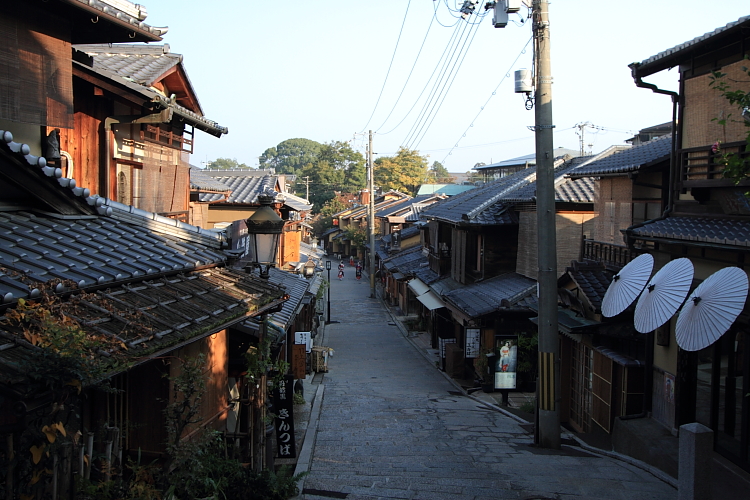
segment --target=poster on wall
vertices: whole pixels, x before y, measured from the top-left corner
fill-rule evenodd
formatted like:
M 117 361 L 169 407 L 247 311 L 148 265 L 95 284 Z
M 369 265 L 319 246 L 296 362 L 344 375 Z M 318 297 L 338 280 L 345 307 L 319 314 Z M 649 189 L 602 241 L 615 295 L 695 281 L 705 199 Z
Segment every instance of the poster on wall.
M 496 355 L 495 360 L 495 374 L 494 389 L 516 389 L 516 384 L 518 344 L 518 335 L 511 336 L 495 336 L 495 351 Z
M 478 328 L 468 328 L 464 331 L 466 332 L 465 339 L 465 358 L 475 358 L 479 356 L 480 344 L 480 334 L 481 330 Z

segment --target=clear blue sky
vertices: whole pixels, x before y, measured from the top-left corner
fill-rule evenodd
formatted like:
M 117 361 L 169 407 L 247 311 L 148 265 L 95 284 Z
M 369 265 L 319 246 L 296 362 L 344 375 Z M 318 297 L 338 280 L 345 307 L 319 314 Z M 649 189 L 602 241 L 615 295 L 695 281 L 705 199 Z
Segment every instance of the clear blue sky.
M 533 111 L 525 111 L 522 97 L 514 93 L 513 71 L 531 67 L 531 44 L 522 52 L 531 35 L 531 23 L 494 29 L 489 15 L 483 19 L 471 15 L 469 20 L 477 24 L 451 86 L 429 126 L 415 125 L 432 86 L 428 81 L 457 28 L 454 10 L 459 4 L 450 0 L 385 0 L 337 2 L 300 1 L 268 2 L 240 0 L 142 0 L 149 13 L 146 24 L 171 28 L 164 38 L 173 52 L 185 55 L 184 64 L 207 117 L 230 129 L 220 140 L 198 131 L 192 163 L 198 166 L 219 157 L 233 158 L 255 167 L 264 150 L 290 138 L 306 138 L 321 142 L 354 140 L 353 145 L 360 149 L 365 143 L 364 136 L 354 134 L 374 130 L 374 151 L 378 155 L 393 155 L 400 145 L 408 145 L 446 166 L 450 172 L 465 172 L 478 162 L 491 163 L 534 152 Z M 627 66 L 750 14 L 748 0 L 728 0 L 713 4 L 704 0 L 560 1 L 550 1 L 555 147 L 580 148 L 575 125 L 587 121 L 599 128 L 585 128 L 585 141 L 595 153 L 623 141 L 639 129 L 671 120 L 670 98 L 635 87 Z M 664 88 L 677 90 L 677 73 L 673 70 L 647 80 Z M 430 25 L 436 8 L 436 21 Z

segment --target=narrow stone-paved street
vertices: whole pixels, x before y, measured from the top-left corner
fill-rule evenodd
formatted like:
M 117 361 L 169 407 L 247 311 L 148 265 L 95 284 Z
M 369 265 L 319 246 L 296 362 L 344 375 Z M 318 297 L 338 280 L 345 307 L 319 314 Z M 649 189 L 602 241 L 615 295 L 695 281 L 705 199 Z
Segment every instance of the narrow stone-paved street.
M 593 455 L 571 446 L 564 446 L 561 451 L 541 450 L 533 446 L 532 429 L 464 394 L 427 361 L 403 335 L 380 300 L 371 298 L 367 276 L 357 282 L 352 268 L 347 266 L 344 281 L 333 278 L 331 298 L 333 324 L 326 326 L 325 343 L 336 351 L 329 361 L 329 372 L 323 376 L 324 393 L 310 468 L 301 497 L 308 499 L 336 498 L 361 499 L 394 498 L 437 500 L 463 498 L 469 499 L 542 498 L 569 499 L 676 499 L 676 490 L 647 472 L 621 461 Z

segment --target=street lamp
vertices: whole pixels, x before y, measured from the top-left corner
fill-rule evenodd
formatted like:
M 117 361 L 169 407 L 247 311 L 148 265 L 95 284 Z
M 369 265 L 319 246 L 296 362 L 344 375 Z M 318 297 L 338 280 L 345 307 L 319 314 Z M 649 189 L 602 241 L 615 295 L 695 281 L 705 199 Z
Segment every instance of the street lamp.
M 274 196 L 264 193 L 258 196 L 258 200 L 261 205 L 246 222 L 249 240 L 249 249 L 252 259 L 251 266 L 260 268 L 260 278 L 268 279 L 270 268 L 276 265 L 276 255 L 280 238 L 285 222 L 271 207 L 274 200 Z
M 271 206 L 275 199 L 275 194 L 268 194 L 264 192 L 257 197 L 261 206 L 246 221 L 248 233 L 248 251 L 252 260 L 244 269 L 250 273 L 255 267 L 259 268 L 261 278 L 267 280 L 269 276 L 269 271 L 276 263 L 276 256 L 280 238 L 285 222 L 274 210 Z M 252 450 L 254 469 L 258 472 L 262 471 L 263 463 L 262 453 L 266 443 L 266 437 L 264 421 L 266 394 L 266 374 L 260 374 L 260 392 L 253 409 L 252 432 L 253 445 Z M 259 347 L 267 336 L 267 311 L 261 315 L 261 321 L 259 327 Z
M 331 280 L 330 276 L 331 266 L 331 260 L 326 260 L 325 267 L 328 272 L 328 287 L 327 310 L 327 324 L 331 324 L 331 315 L 330 296 Z

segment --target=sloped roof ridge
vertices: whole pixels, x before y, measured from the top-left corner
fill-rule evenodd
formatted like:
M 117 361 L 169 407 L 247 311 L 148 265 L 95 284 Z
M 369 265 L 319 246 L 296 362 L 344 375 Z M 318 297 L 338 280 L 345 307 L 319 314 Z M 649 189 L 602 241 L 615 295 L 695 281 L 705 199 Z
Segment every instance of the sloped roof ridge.
M 163 109 L 170 109 L 179 116 L 187 119 L 190 124 L 203 131 L 217 137 L 228 133 L 228 128 L 219 125 L 218 123 L 188 109 L 173 101 L 152 87 L 147 87 L 134 81 L 105 68 L 99 67 L 92 67 L 74 60 L 72 65 L 80 67 L 98 74 L 130 89 L 142 95 L 154 103 L 159 105 Z
M 607 174 L 623 174 L 629 171 L 637 170 L 641 167 L 669 155 L 671 150 L 671 135 L 667 134 L 635 146 L 627 147 L 622 146 L 617 150 L 605 155 L 600 155 L 591 161 L 584 164 L 575 169 L 568 174 L 571 178 L 575 178 Z
M 635 62 L 630 65 L 630 68 L 644 66 L 655 63 L 670 56 L 675 55 L 680 52 L 689 49 L 693 46 L 709 40 L 714 37 L 718 36 L 746 22 L 750 21 L 750 15 L 739 18 L 737 21 L 731 22 L 722 27 L 716 29 L 660 52 L 640 62 Z
M 139 217 L 145 221 L 150 220 L 157 224 L 152 224 L 147 227 L 156 231 L 168 232 L 176 236 L 187 239 L 196 238 L 204 244 L 209 242 L 216 248 L 221 248 L 226 241 L 226 237 L 222 234 L 185 223 L 107 199 L 96 194 L 91 195 L 89 189 L 77 185 L 75 179 L 63 178 L 61 169 L 48 166 L 46 158 L 31 155 L 29 145 L 14 142 L 12 132 L 0 130 L 0 137 L 11 151 L 22 156 L 29 166 L 40 168 L 50 180 L 55 179 L 59 185 L 57 189 L 68 189 L 74 197 L 80 198 L 93 209 L 91 213 L 96 213 L 102 216 L 117 218 L 122 215 L 127 214 Z
M 190 168 L 190 178 L 191 188 L 203 190 L 226 192 L 231 192 L 230 188 L 219 181 L 209 176 L 204 175 L 201 169 L 191 165 Z
M 133 27 L 146 32 L 160 39 L 168 31 L 168 27 L 153 27 L 144 23 L 147 14 L 144 7 L 128 2 L 138 13 L 137 17 L 130 13 L 126 12 L 111 2 L 104 0 L 65 0 L 71 4 L 79 4 L 80 8 L 89 9 L 93 9 L 100 12 L 104 15 L 112 17 Z
M 141 225 L 157 232 L 167 233 L 185 240 L 199 242 L 210 245 L 216 248 L 222 248 L 226 242 L 226 236 L 222 233 L 192 225 L 151 212 L 95 195 L 93 200 L 104 200 L 102 205 L 97 207 L 100 215 L 133 223 L 141 223 Z
M 520 179 L 495 194 L 466 214 L 468 219 L 470 219 L 488 207 L 494 204 L 508 194 L 532 182 L 536 179 L 536 169 L 531 167 L 520 172 L 526 175 L 519 175 Z M 527 170 L 534 170 L 531 172 L 527 172 Z M 497 181 L 501 181 L 505 178 L 502 178 Z

